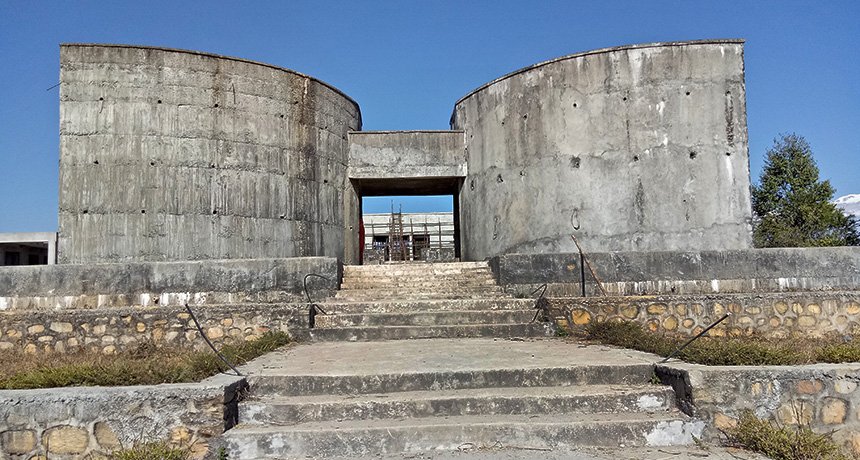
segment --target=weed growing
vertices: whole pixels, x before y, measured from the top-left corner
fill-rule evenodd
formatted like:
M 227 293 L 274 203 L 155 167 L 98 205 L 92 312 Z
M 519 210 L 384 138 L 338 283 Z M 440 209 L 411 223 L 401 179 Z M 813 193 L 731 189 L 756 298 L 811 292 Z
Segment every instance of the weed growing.
M 195 351 L 173 348 L 156 348 L 150 345 L 144 345 L 135 350 L 111 355 L 88 351 L 65 354 L 28 354 L 21 352 L 5 352 L 0 355 L 0 389 L 26 389 L 80 386 L 148 385 L 152 384 L 194 382 L 223 371 L 227 368 L 211 350 Z M 238 365 L 289 343 L 289 336 L 282 332 L 270 332 L 253 341 L 231 343 L 223 346 L 220 351 L 230 362 Z
M 849 342 L 833 339 L 803 339 L 777 340 L 754 336 L 747 337 L 723 337 L 717 338 L 703 337 L 696 341 L 675 357 L 688 362 L 709 365 L 792 365 L 816 363 L 860 362 L 860 343 Z M 605 344 L 634 349 L 666 357 L 683 344 L 689 338 L 655 333 L 647 331 L 637 322 L 594 322 L 586 328 L 585 338 Z
M 788 427 L 780 426 L 773 422 L 759 419 L 750 411 L 745 411 L 740 417 L 737 425 L 724 432 L 730 444 L 763 454 L 774 460 L 849 460 L 829 435 L 816 433 L 807 426 Z

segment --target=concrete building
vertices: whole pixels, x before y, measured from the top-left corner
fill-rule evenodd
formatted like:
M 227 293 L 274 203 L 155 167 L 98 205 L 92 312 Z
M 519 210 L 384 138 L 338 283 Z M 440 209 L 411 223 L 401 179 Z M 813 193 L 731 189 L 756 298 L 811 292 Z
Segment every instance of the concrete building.
M 359 262 L 361 197 L 388 195 L 452 195 L 454 202 L 454 253 L 463 260 L 480 260 L 502 254 L 576 251 L 569 236 L 573 231 L 589 252 L 742 249 L 751 247 L 749 181 L 742 40 L 706 40 L 625 46 L 569 55 L 519 70 L 476 89 L 455 103 L 450 131 L 362 132 L 359 104 L 328 84 L 294 71 L 245 60 L 189 51 L 134 46 L 69 44 L 61 46 L 61 119 L 59 261 L 65 263 L 331 256 L 352 264 Z
M 0 266 L 31 265 L 52 265 L 56 263 L 57 245 L 57 234 L 52 232 L 42 232 L 40 233 L 0 233 Z

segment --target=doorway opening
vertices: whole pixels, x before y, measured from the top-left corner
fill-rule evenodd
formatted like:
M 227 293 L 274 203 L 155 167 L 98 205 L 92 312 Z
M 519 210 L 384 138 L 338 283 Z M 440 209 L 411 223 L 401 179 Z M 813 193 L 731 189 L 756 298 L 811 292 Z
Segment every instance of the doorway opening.
M 404 189 L 402 180 L 375 181 L 371 183 L 364 181 L 356 184 L 360 199 L 359 263 L 366 264 L 457 261 L 460 257 L 459 200 L 459 181 L 450 179 L 442 181 L 436 179 L 420 188 L 415 188 L 415 179 L 409 181 L 412 188 Z

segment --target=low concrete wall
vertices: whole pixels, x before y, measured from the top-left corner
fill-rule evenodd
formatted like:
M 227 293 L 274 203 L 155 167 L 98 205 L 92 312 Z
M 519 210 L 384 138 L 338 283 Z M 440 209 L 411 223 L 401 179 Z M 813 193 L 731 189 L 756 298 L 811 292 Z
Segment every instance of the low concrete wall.
M 305 258 L 133 263 L 12 267 L 0 267 L 0 311 L 23 311 L 69 309 L 85 309 L 107 307 L 183 305 L 187 302 L 193 304 L 255 302 L 278 302 L 301 301 L 303 297 L 302 284 L 304 276 L 309 273 L 318 273 L 332 280 L 328 282 L 315 277 L 308 280 L 309 286 L 315 289 L 337 289 L 341 270 L 337 258 L 310 257 Z
M 682 294 L 816 290 L 860 290 L 860 247 L 836 247 L 832 248 L 791 248 L 688 252 L 617 252 L 588 254 L 588 260 L 609 293 L 617 295 Z M 547 254 L 509 254 L 491 258 L 489 262 L 499 282 L 512 292 L 524 292 L 544 283 L 549 283 L 549 295 L 564 296 L 579 296 L 581 292 L 580 277 L 580 257 L 578 253 L 551 253 Z M 586 290 L 589 295 L 595 295 L 598 291 L 593 279 L 586 268 Z
M 634 321 L 641 323 L 654 332 L 677 333 L 688 336 L 697 334 L 726 313 L 731 313 L 730 317 L 709 332 L 712 337 L 751 335 L 755 334 L 773 338 L 796 337 L 818 337 L 828 335 L 841 335 L 860 336 L 860 291 L 844 291 L 836 292 L 823 291 L 819 292 L 793 292 L 754 294 L 686 295 L 568 298 L 548 298 L 550 307 L 559 312 L 567 308 L 571 310 L 574 330 L 579 329 L 590 323 L 611 320 Z
M 751 410 L 760 418 L 775 420 L 785 425 L 804 424 L 821 433 L 832 433 L 835 441 L 843 445 L 856 456 L 860 456 L 860 374 L 860 364 L 824 364 L 800 366 L 705 366 L 681 363 L 656 366 L 657 376 L 665 383 L 673 386 L 682 408 L 688 414 L 708 422 L 705 436 L 712 440 L 718 438 L 721 430 L 733 426 L 743 410 Z
M 175 306 L 138 308 L 106 308 L 83 310 L 37 311 L 0 313 L 0 350 L 22 350 L 29 353 L 44 352 L 72 352 L 83 349 L 109 354 L 134 349 L 144 344 L 152 344 L 158 347 L 170 347 L 196 349 L 207 348 L 193 321 L 184 308 Z M 219 347 L 224 342 L 254 340 L 269 331 L 283 331 L 302 338 L 307 328 L 306 304 L 243 304 L 239 305 L 197 305 L 193 310 L 207 337 Z
M 34 390 L 0 390 L 0 457 L 13 459 L 48 458 L 58 460 L 88 458 L 104 458 L 112 451 L 142 441 L 167 440 L 183 446 L 190 446 L 193 458 L 201 458 L 210 452 L 209 441 L 237 423 L 239 396 L 248 385 L 243 378 L 219 375 L 199 383 L 159 385 L 155 386 L 58 388 Z

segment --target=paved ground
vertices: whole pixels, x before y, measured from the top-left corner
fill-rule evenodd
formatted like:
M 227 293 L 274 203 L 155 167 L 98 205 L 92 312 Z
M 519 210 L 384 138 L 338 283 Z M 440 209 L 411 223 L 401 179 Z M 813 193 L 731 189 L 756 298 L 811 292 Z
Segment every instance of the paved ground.
M 373 459 L 386 460 L 767 460 L 767 457 L 736 449 L 722 448 L 707 446 L 706 449 L 696 447 L 686 448 L 672 447 L 650 448 L 619 448 L 615 449 L 601 448 L 582 449 L 574 452 L 568 451 L 556 451 L 528 450 L 512 448 L 504 449 L 470 450 L 464 445 L 464 451 L 458 452 L 407 454 L 378 457 L 371 457 L 355 460 L 369 460 Z
M 480 338 L 476 339 L 424 339 L 378 342 L 331 342 L 300 344 L 290 348 L 282 353 L 271 353 L 253 361 L 242 368 L 243 373 L 250 375 L 265 375 L 267 371 L 277 369 L 278 375 L 363 375 L 462 370 L 477 370 L 515 368 L 567 367 L 573 365 L 608 365 L 649 364 L 660 360 L 657 356 L 632 350 L 613 348 L 597 345 L 586 346 L 572 342 L 555 339 L 528 339 L 522 340 Z

